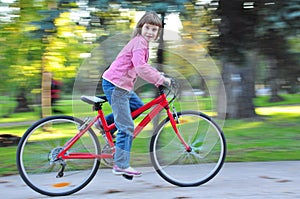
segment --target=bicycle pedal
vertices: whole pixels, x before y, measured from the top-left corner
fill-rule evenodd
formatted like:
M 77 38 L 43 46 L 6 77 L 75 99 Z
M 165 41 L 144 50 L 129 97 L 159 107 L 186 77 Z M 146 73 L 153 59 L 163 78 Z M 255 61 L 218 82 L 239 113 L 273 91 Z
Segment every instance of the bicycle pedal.
M 122 174 L 123 177 L 128 180 L 132 180 L 133 178 L 133 176 L 125 175 L 127 174 Z

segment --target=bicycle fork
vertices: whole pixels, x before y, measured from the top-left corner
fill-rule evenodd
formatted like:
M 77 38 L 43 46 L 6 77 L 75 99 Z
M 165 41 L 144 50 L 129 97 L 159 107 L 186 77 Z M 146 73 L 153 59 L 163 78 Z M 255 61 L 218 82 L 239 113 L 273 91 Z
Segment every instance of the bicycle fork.
M 172 127 L 176 134 L 179 139 L 184 146 L 186 151 L 189 152 L 193 151 L 192 150 L 192 148 L 186 143 L 184 139 L 179 132 L 177 126 L 178 123 L 179 125 L 179 120 L 178 115 L 175 109 L 175 107 L 173 107 L 173 111 L 174 113 L 171 112 L 170 108 L 168 108 L 166 109 L 168 117 L 169 117 L 171 125 L 172 125 Z

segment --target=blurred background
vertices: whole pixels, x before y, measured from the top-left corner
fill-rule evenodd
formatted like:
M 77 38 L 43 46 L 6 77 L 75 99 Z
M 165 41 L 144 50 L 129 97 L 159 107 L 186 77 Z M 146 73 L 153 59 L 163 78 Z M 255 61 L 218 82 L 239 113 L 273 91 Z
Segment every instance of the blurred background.
M 269 160 L 287 159 L 300 159 L 300 153 L 295 149 L 299 146 L 300 134 L 299 129 L 300 113 L 300 36 L 300 0 L 197 0 L 155 1 L 59 0 L 0 0 L 0 80 L 0 133 L 4 143 L 8 135 L 21 136 L 31 123 L 42 117 L 54 114 L 73 114 L 72 100 L 75 84 L 77 92 L 86 91 L 91 84 L 95 94 L 102 93 L 99 83 L 101 74 L 114 58 L 121 48 L 130 38 L 130 34 L 139 18 L 147 11 L 156 11 L 164 22 L 165 32 L 153 46 L 151 62 L 160 70 L 168 72 L 168 66 L 172 66 L 172 70 L 180 71 L 181 76 L 189 82 L 189 87 L 182 90 L 183 94 L 191 92 L 202 102 L 209 101 L 208 105 L 203 106 L 202 110 L 210 110 L 215 107 L 213 114 L 227 119 L 224 130 L 229 140 L 229 161 L 265 160 L 266 151 L 274 152 L 274 147 L 280 151 Z M 216 76 L 220 77 L 213 92 L 208 82 Z M 128 38 L 120 40 L 107 40 L 129 31 Z M 262 137 L 271 138 L 263 144 Z M 216 98 L 211 100 L 214 91 Z M 244 148 L 235 148 L 244 144 Z M 279 144 L 278 140 L 287 141 Z

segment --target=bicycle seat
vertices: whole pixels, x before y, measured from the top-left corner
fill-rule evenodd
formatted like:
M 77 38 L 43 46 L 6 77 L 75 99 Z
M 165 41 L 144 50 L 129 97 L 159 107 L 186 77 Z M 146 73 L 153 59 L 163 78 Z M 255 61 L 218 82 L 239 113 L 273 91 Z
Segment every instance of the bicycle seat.
M 96 103 L 104 103 L 108 101 L 106 97 L 107 96 L 81 96 L 81 98 L 80 98 L 82 101 L 87 103 L 90 104 L 94 105 Z

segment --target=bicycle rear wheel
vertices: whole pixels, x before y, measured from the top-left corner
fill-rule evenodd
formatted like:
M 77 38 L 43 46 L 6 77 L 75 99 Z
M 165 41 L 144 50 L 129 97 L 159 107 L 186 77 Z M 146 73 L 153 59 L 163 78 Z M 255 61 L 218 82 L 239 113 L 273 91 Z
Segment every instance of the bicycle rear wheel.
M 179 124 L 177 126 L 179 132 L 187 144 L 191 147 L 192 151 L 187 151 L 176 135 L 170 123 L 170 119 L 168 117 L 160 123 L 156 129 L 151 139 L 150 148 L 150 155 L 152 163 L 159 175 L 168 182 L 178 186 L 186 187 L 193 186 L 198 186 L 207 182 L 213 178 L 220 170 L 224 162 L 226 154 L 226 142 L 223 133 L 216 123 L 208 116 L 199 112 L 191 111 L 186 111 L 184 112 L 179 112 L 178 115 Z
M 24 134 L 19 143 L 16 156 L 17 158 L 17 165 L 20 175 L 26 184 L 34 190 L 42 194 L 50 196 L 65 196 L 77 192 L 88 184 L 94 177 L 99 167 L 100 161 L 97 159 L 67 159 L 69 160 L 57 159 L 56 157 L 63 149 L 65 144 L 79 132 L 78 128 L 83 125 L 83 121 L 74 117 L 66 116 L 51 116 L 41 120 L 32 125 Z M 66 152 L 69 153 L 85 153 L 100 154 L 100 145 L 97 137 L 91 128 Z

